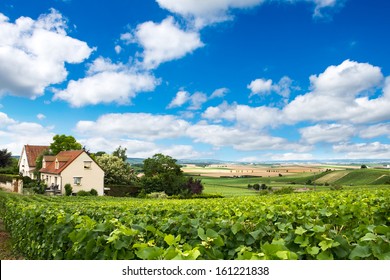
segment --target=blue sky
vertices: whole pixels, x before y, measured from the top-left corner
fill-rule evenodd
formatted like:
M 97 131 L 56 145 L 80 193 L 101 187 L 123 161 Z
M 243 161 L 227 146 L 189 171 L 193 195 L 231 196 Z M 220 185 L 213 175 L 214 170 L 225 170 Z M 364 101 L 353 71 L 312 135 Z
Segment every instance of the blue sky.
M 111 152 L 120 145 L 127 148 L 127 157 L 148 157 L 160 152 L 179 159 L 208 158 L 238 161 L 356 159 L 390 159 L 390 72 L 389 1 L 371 0 L 185 0 L 104 1 L 48 0 L 43 1 L 3 0 L 0 4 L 0 146 L 18 156 L 24 144 L 48 144 L 56 133 L 71 135 L 93 152 L 102 151 Z

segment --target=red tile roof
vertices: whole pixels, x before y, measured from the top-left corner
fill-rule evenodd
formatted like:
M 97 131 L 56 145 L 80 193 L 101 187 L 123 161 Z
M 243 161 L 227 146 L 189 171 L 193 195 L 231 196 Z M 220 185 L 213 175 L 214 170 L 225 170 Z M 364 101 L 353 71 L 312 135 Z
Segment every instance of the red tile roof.
M 79 156 L 85 151 L 83 150 L 73 150 L 69 151 L 63 151 L 56 155 L 57 156 L 52 156 L 44 157 L 46 163 L 46 167 L 39 170 L 39 172 L 44 173 L 59 174 L 69 165 Z M 59 163 L 59 167 L 57 170 L 55 167 L 56 159 L 57 159 Z
M 24 148 L 26 152 L 29 168 L 37 166 L 36 165 L 36 160 L 44 151 L 49 149 L 49 146 L 41 146 L 29 145 L 25 145 Z

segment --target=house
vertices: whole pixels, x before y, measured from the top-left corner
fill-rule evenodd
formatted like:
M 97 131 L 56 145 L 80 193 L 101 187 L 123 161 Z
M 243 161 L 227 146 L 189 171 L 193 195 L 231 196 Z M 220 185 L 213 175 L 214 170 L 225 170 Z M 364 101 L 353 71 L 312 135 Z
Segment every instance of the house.
M 19 161 L 18 166 L 19 164 L 19 173 L 20 175 L 29 177 L 32 179 L 36 179 L 34 173 L 36 166 L 36 159 L 47 150 L 49 150 L 49 146 L 26 145 L 24 145 Z
M 58 190 L 61 194 L 65 194 L 64 185 L 70 184 L 74 193 L 81 191 L 89 191 L 94 188 L 98 193 L 98 195 L 104 195 L 104 172 L 96 162 L 83 150 L 72 150 L 70 151 L 63 151 L 54 156 L 43 156 L 42 169 L 39 170 L 41 174 L 41 180 L 45 182 L 49 188 Z

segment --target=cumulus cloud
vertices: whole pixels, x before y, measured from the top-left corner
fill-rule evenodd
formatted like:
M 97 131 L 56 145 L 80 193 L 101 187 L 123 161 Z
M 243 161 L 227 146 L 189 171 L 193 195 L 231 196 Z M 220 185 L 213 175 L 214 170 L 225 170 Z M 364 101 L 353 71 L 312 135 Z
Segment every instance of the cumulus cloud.
M 386 136 L 390 138 L 390 123 L 381 123 L 375 125 L 369 126 L 365 128 L 360 131 L 359 136 L 362 138 L 374 138 L 380 136 Z
M 336 66 L 329 66 L 321 75 L 312 75 L 310 78 L 312 91 L 306 94 L 298 96 L 283 109 L 283 113 L 286 120 L 293 123 L 306 120 L 317 121 L 336 121 L 343 120 L 350 121 L 354 123 L 360 123 L 384 120 L 390 118 L 390 111 L 387 109 L 390 105 L 389 82 L 387 82 L 382 95 L 377 98 L 370 99 L 368 95 L 382 85 L 383 77 L 380 68 L 367 63 L 360 63 L 353 61 L 347 60 Z
M 209 100 L 214 98 L 223 97 L 224 95 L 227 91 L 227 89 L 223 88 L 215 90 L 209 97 L 204 93 L 200 92 L 195 92 L 194 94 L 190 94 L 189 92 L 181 90 L 176 95 L 167 107 L 169 109 L 177 107 L 182 107 L 184 104 L 189 103 L 189 105 L 188 109 L 191 110 L 197 110 L 201 109 L 203 104 Z
M 10 118 L 7 114 L 0 112 L 0 146 L 7 149 L 12 152 L 13 155 L 20 155 L 22 147 L 26 144 L 37 145 L 46 145 L 51 142 L 53 137 L 55 134 L 51 131 L 53 127 L 45 127 L 37 123 L 29 122 L 21 122 Z
M 263 106 L 257 107 L 253 107 L 246 105 L 239 105 L 235 103 L 230 105 L 225 101 L 217 107 L 208 107 L 202 115 L 203 118 L 216 122 L 220 122 L 224 120 L 232 122 L 236 122 L 237 125 L 257 129 L 261 129 L 269 126 L 273 127 L 277 126 L 283 122 L 283 118 L 282 117 L 279 109 L 271 107 Z
M 187 130 L 187 136 L 193 138 L 195 142 L 210 144 L 216 147 L 232 147 L 236 150 L 243 151 L 266 150 L 289 150 L 287 149 L 299 150 L 304 149 L 300 144 L 290 143 L 285 139 L 280 137 L 275 137 L 260 133 L 254 130 L 250 130 L 236 127 L 228 127 L 220 125 L 211 125 L 204 122 L 201 122 L 190 126 Z M 207 134 L 207 138 L 203 136 Z
M 181 29 L 178 23 L 176 23 L 173 17 L 168 17 L 160 23 L 156 23 L 149 21 L 138 25 L 132 33 L 126 33 L 121 35 L 121 39 L 127 43 L 137 43 L 144 49 L 141 55 L 143 59 L 142 64 L 146 69 L 156 69 L 161 63 L 174 60 L 181 58 L 199 48 L 204 46 L 200 38 L 199 32 Z
M 333 143 L 344 142 L 348 140 L 355 135 L 356 131 L 355 127 L 351 125 L 335 124 L 318 124 L 313 126 L 303 128 L 299 130 L 301 134 L 302 140 L 310 144 L 321 142 Z
M 142 113 L 127 113 L 123 114 L 108 114 L 100 116 L 96 121 L 79 121 L 76 126 L 76 131 L 82 135 L 96 136 L 105 135 L 112 137 L 128 137 L 134 139 L 145 139 L 150 140 L 180 137 L 184 135 L 185 131 L 189 125 L 189 123 L 174 116 L 170 115 L 157 115 Z
M 141 72 L 120 63 L 116 64 L 107 59 L 100 57 L 91 64 L 86 77 L 78 80 L 71 80 L 68 84 L 67 88 L 63 90 L 55 90 L 54 100 L 60 99 L 69 102 L 74 107 L 81 107 L 87 105 L 95 105 L 101 103 L 106 103 L 131 104 L 131 100 L 140 92 L 153 91 L 156 86 L 160 84 L 160 80 L 156 78 L 151 74 L 147 72 Z
M 4 15 L 0 13 L 0 94 L 9 94 L 17 96 L 28 97 L 33 99 L 44 94 L 45 89 L 51 85 L 63 82 L 66 78 L 68 73 L 65 67 L 65 63 L 80 63 L 90 56 L 93 49 L 88 47 L 87 43 L 73 38 L 66 34 L 67 26 L 66 21 L 58 11 L 52 9 L 49 14 L 42 15 L 36 20 L 26 17 L 20 17 L 13 23 Z
M 287 76 L 283 76 L 278 83 L 274 83 L 271 79 L 266 80 L 262 78 L 256 79 L 251 82 L 247 87 L 247 88 L 251 90 L 251 92 L 250 97 L 254 95 L 266 95 L 272 93 L 270 92 L 274 92 L 279 95 L 285 98 L 289 97 L 292 90 L 295 89 L 293 90 L 300 89 L 297 87 L 292 85 L 293 82 L 292 79 Z
M 372 143 L 346 143 L 332 146 L 335 152 L 344 154 L 344 158 L 355 159 L 390 159 L 390 144 L 385 144 L 378 142 L 374 142 Z
M 210 99 L 218 98 L 222 98 L 226 96 L 225 95 L 229 92 L 229 89 L 227 88 L 220 88 L 218 89 L 217 89 L 211 94 Z
M 156 0 L 160 7 L 168 10 L 173 13 L 178 14 L 185 18 L 197 28 L 202 28 L 205 26 L 224 21 L 231 20 L 234 16 L 229 12 L 233 9 L 246 9 L 255 7 L 267 2 L 271 2 L 271 0 L 215 0 L 211 1 L 207 0 L 183 0 L 179 1 L 175 0 Z M 291 3 L 296 2 L 302 2 L 302 1 L 314 3 L 315 6 L 314 11 L 314 17 L 321 17 L 324 8 L 332 8 L 344 0 L 278 0 L 281 2 Z
M 262 94 L 267 94 L 271 92 L 272 86 L 272 80 L 270 79 L 267 80 L 263 79 L 258 79 L 254 80 L 246 87 L 251 90 L 251 95 L 257 94 L 261 95 Z

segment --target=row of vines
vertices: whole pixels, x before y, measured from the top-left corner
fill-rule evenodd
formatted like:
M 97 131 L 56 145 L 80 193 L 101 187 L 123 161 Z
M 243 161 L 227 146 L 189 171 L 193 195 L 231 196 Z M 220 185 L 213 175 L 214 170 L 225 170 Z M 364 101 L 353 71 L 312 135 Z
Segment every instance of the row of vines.
M 390 259 L 390 189 L 305 193 L 280 196 L 248 197 L 200 200 L 161 200 L 97 197 L 64 197 L 22 196 L 0 192 L 0 215 L 12 236 L 15 248 L 30 259 L 322 259 Z

